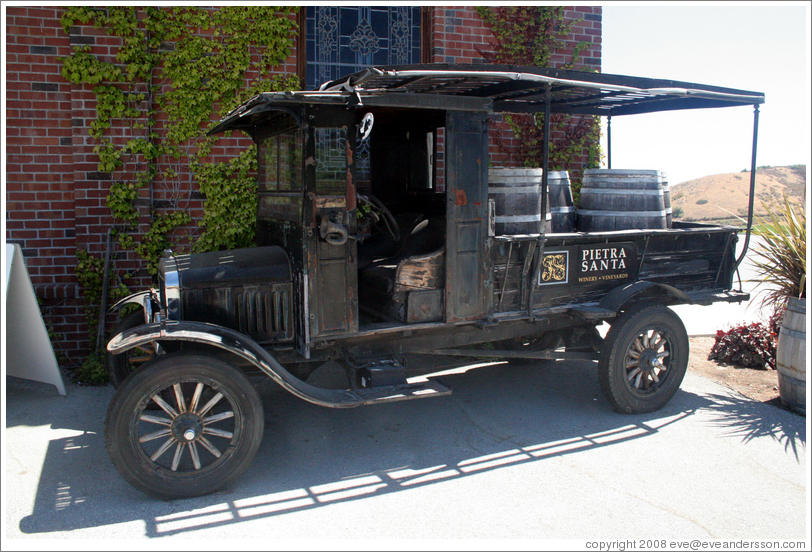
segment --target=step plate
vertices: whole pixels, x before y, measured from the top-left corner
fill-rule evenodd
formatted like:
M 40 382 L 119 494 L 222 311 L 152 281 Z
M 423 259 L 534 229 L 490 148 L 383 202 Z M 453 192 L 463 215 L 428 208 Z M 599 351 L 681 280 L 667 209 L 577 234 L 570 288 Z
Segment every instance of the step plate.
M 367 388 L 355 389 L 353 392 L 363 399 L 365 405 L 381 403 L 442 396 L 451 395 L 451 389 L 436 381 L 428 381 L 410 384 L 404 384 L 373 388 Z

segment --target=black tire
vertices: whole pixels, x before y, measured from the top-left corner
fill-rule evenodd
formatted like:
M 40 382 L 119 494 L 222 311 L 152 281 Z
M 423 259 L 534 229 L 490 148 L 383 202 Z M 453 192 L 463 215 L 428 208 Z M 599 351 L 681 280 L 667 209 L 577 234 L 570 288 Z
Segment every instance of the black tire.
M 131 485 L 147 494 L 166 499 L 193 497 L 211 493 L 229 484 L 246 470 L 260 446 L 264 425 L 263 411 L 259 395 L 249 380 L 241 371 L 222 361 L 211 357 L 186 353 L 161 355 L 131 375 L 117 390 L 108 409 L 105 425 L 105 444 L 114 466 Z M 150 410 L 146 407 L 151 403 L 160 405 L 159 410 Z
M 130 373 L 155 357 L 155 351 L 151 346 L 147 346 L 134 348 L 117 355 L 106 352 L 106 363 L 110 381 L 116 389 L 120 386 Z M 112 334 L 115 335 L 146 323 L 143 309 L 139 309 L 124 316 L 116 327 Z
M 601 388 L 614 409 L 622 413 L 648 413 L 662 408 L 674 395 L 682 382 L 687 368 L 689 349 L 688 335 L 681 320 L 670 308 L 659 305 L 648 306 L 642 305 L 632 308 L 620 315 L 612 325 L 606 336 L 600 358 L 598 371 Z

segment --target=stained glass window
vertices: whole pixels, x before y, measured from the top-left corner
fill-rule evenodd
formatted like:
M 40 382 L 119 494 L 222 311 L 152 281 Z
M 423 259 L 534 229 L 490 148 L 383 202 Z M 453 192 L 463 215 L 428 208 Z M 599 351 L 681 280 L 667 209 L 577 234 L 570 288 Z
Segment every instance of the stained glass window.
M 359 7 L 314 6 L 306 8 L 306 44 L 307 52 L 306 89 L 316 89 L 323 83 L 363 69 L 370 66 L 397 65 L 419 63 L 421 36 L 419 6 L 367 6 Z

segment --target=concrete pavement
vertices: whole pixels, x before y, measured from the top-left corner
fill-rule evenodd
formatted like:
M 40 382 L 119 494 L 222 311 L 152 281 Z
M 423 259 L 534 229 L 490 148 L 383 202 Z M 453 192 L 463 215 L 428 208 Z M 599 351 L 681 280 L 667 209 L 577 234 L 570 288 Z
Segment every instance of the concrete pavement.
M 150 539 L 169 539 L 158 547 L 243 548 L 382 548 L 375 540 L 430 539 L 436 548 L 455 547 L 458 541 L 473 549 L 494 539 L 518 539 L 495 547 L 544 547 L 545 539 L 809 539 L 807 433 L 805 418 L 770 405 L 755 402 L 689 372 L 679 392 L 662 411 L 646 415 L 615 414 L 602 395 L 591 363 L 542 362 L 533 366 L 492 365 L 441 377 L 454 391 L 451 396 L 336 411 L 308 404 L 270 385 L 262 385 L 266 422 L 264 442 L 250 469 L 227 490 L 205 497 L 167 502 L 150 498 L 129 486 L 114 469 L 103 445 L 103 420 L 113 389 L 68 385 L 68 397 L 60 397 L 53 387 L 13 378 L 6 379 L 6 426 L 3 438 L 4 548 L 43 548 L 49 540 L 59 547 L 112 542 L 113 549 L 146 548 Z

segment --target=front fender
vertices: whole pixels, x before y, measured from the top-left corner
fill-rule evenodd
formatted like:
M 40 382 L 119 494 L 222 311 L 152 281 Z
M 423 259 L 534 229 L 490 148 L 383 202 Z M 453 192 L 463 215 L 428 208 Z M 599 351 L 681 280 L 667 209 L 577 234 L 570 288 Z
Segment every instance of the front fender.
M 184 322 L 170 321 L 165 323 L 146 324 L 121 333 L 113 337 L 107 345 L 108 351 L 113 354 L 119 354 L 129 349 L 155 341 L 184 341 L 205 344 L 231 352 L 256 366 L 289 392 L 309 402 L 322 406 L 337 408 L 350 408 L 370 403 L 351 390 L 333 390 L 316 387 L 306 383 L 291 374 L 263 348 L 248 336 L 218 325 L 201 322 Z

